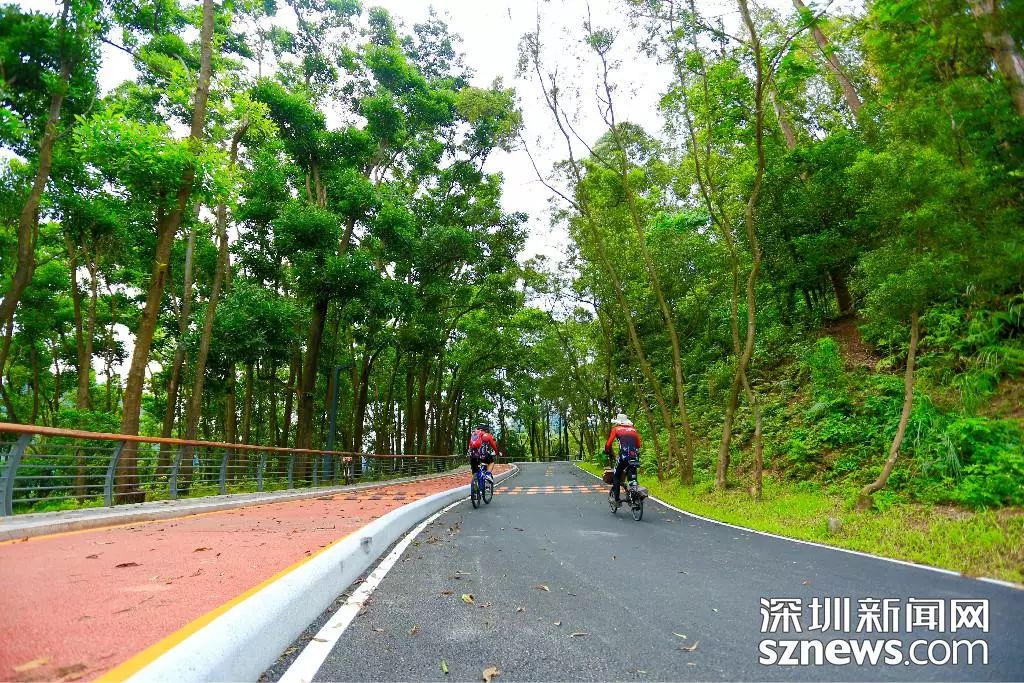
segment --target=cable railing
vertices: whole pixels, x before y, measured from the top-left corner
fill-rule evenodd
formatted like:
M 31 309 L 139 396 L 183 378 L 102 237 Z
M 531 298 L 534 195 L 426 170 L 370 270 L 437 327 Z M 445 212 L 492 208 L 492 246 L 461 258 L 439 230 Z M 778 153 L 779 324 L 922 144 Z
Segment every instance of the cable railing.
M 447 455 L 380 454 L 306 449 L 103 433 L 0 422 L 0 516 L 28 513 L 227 494 L 326 487 L 443 473 L 456 468 L 466 460 L 463 456 Z

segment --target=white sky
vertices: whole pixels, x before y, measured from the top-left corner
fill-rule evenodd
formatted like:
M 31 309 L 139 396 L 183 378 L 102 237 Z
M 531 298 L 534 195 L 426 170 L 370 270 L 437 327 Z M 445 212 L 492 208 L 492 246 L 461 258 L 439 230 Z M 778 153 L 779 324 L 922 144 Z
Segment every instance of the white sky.
M 589 51 L 581 46 L 582 24 L 589 9 L 595 27 L 621 30 L 613 57 L 622 62 L 616 75 L 618 119 L 632 121 L 657 134 L 662 124 L 656 106 L 669 81 L 670 73 L 635 50 L 636 38 L 629 30 L 623 0 L 432 0 L 364 0 L 364 7 L 383 6 L 408 30 L 428 17 L 431 5 L 449 25 L 451 31 L 461 36 L 465 62 L 474 72 L 474 84 L 485 88 L 500 76 L 507 87 L 516 86 L 525 120 L 525 138 L 543 172 L 549 170 L 554 163 L 566 157 L 563 140 L 555 137 L 555 129 L 534 79 L 517 79 L 518 45 L 522 35 L 535 29 L 538 9 L 542 16 L 542 42 L 545 47 L 545 59 L 560 65 L 559 73 L 572 77 L 565 80 L 577 90 L 576 106 L 565 102 L 578 119 L 573 123 L 580 135 L 592 143 L 606 131 L 595 107 L 596 64 L 584 57 Z M 493 152 L 488 162 L 488 171 L 501 171 L 505 178 L 503 203 L 506 210 L 527 212 L 529 232 L 523 259 L 542 254 L 556 264 L 562 261 L 569 238 L 562 228 L 550 226 L 550 192 L 536 180 L 535 173 L 524 151 L 505 152 Z M 106 90 L 135 75 L 129 56 L 108 46 L 104 46 L 100 83 Z M 739 19 L 734 0 L 696 0 L 697 8 L 706 17 L 721 17 L 728 31 L 739 31 Z M 58 5 L 52 0 L 19 0 L 23 8 L 55 13 Z M 759 0 L 755 5 L 772 8 L 787 14 L 792 10 L 791 0 Z M 838 4 L 848 5 L 857 0 L 839 0 Z M 285 25 L 291 17 L 281 16 Z

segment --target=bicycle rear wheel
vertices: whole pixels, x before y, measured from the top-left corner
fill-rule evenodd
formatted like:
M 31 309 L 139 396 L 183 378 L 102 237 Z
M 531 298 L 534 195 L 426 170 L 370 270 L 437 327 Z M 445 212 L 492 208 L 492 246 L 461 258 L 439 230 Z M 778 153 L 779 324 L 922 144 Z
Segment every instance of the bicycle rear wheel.
M 471 501 L 474 508 L 478 508 L 480 504 L 480 498 L 479 483 L 478 479 L 475 474 L 471 482 Z
M 485 504 L 489 504 L 493 498 L 494 486 L 492 481 L 486 480 L 484 484 L 483 488 L 481 492 L 482 497 Z

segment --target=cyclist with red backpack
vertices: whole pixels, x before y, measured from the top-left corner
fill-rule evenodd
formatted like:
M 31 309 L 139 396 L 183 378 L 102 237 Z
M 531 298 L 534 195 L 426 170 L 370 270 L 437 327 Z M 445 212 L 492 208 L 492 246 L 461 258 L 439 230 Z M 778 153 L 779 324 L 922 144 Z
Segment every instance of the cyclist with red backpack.
M 623 413 L 619 413 L 613 421 L 613 427 L 608 438 L 604 449 L 611 465 L 614 469 L 612 489 L 609 493 L 609 498 L 614 500 L 616 509 L 621 504 L 620 491 L 622 485 L 622 475 L 629 465 L 638 463 L 640 450 L 642 443 L 640 435 L 628 417 Z M 617 461 L 613 461 L 612 443 L 618 440 L 619 454 Z
M 469 443 L 469 450 L 471 471 L 475 474 L 481 462 L 486 465 L 486 477 L 492 478 L 491 470 L 494 463 L 496 454 L 500 452 L 496 441 L 490 432 L 487 424 L 483 423 L 478 425 L 473 429 Z

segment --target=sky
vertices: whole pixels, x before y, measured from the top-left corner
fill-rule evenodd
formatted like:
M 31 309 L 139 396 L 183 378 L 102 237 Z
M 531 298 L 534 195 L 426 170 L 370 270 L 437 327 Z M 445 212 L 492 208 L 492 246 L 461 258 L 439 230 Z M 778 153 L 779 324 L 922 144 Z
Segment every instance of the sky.
M 521 35 L 536 30 L 539 12 L 545 67 L 557 66 L 567 93 L 572 95 L 567 104 L 576 131 L 591 144 L 607 130 L 596 109 L 597 64 L 586 58 L 587 48 L 580 43 L 583 22 L 589 13 L 595 27 L 619 31 L 612 57 L 618 64 L 614 75 L 617 117 L 639 124 L 654 134 L 661 130 L 657 103 L 669 82 L 670 70 L 636 51 L 638 35 L 629 28 L 623 0 L 396 0 L 364 0 L 364 7 L 383 6 L 397 22 L 411 31 L 413 24 L 426 20 L 432 7 L 461 38 L 465 64 L 475 72 L 471 84 L 487 88 L 497 77 L 502 79 L 505 87 L 515 86 L 524 118 L 524 139 L 543 174 L 549 172 L 553 164 L 566 157 L 565 143 L 559 136 L 536 81 L 528 74 L 521 78 L 517 73 Z M 489 158 L 487 170 L 504 174 L 504 209 L 528 214 L 528 237 L 521 259 L 544 255 L 555 269 L 564 261 L 568 236 L 563 227 L 551 225 L 552 194 L 539 182 L 528 156 L 521 149 L 510 152 L 495 151 Z M 104 44 L 100 83 L 105 91 L 136 75 L 128 55 Z M 696 0 L 697 9 L 707 18 L 721 18 L 727 30 L 739 32 L 739 17 L 734 0 Z M 53 13 L 60 7 L 54 0 L 19 0 L 23 8 Z M 754 4 L 787 13 L 792 9 L 791 0 L 760 0 Z M 290 29 L 294 19 L 282 12 L 280 22 Z M 131 352 L 131 335 L 126 328 L 120 334 Z

